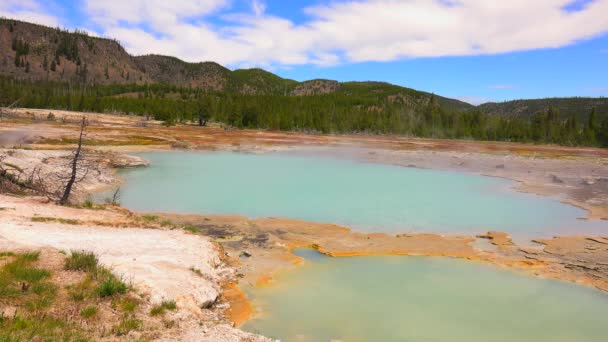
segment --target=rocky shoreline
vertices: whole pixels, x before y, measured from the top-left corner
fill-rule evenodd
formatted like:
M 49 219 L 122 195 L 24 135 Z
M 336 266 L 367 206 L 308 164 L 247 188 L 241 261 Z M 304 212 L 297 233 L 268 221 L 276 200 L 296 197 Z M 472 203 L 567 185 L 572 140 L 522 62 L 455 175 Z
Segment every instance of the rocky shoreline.
M 254 312 L 238 286 L 260 286 L 272 280 L 275 273 L 298 265 L 302 260 L 290 252 L 295 248 L 314 248 L 327 256 L 348 257 L 371 255 L 416 255 L 453 257 L 480 261 L 537 276 L 566 280 L 608 291 L 608 238 L 599 232 L 594 236 L 564 236 L 535 240 L 539 247 L 523 246 L 502 232 L 489 232 L 476 237 L 432 234 L 361 234 L 336 225 L 275 218 L 251 219 L 240 216 L 205 215 L 149 214 L 154 220 L 147 223 L 133 218 L 142 216 L 111 206 L 102 210 L 95 210 L 58 207 L 35 198 L 2 196 L 2 248 L 13 245 L 34 246 L 49 245 L 36 239 L 36 234 L 70 234 L 125 234 L 110 229 L 135 229 L 128 233 L 157 234 L 195 243 L 217 247 L 211 253 L 225 265 L 221 268 L 232 276 L 216 276 L 213 270 L 201 270 L 205 280 L 212 279 L 215 298 L 226 298 L 208 315 L 194 314 L 192 319 L 184 321 L 179 339 L 192 340 L 218 332 L 237 340 L 266 340 L 231 328 L 229 321 L 239 324 L 248 319 Z M 165 128 L 151 121 L 142 126 L 139 118 L 88 114 L 95 119 L 89 134 L 90 144 L 87 148 L 99 167 L 78 188 L 77 200 L 84 200 L 89 193 L 117 186 L 122 181 L 114 174 L 118 168 L 148 166 L 147 161 L 124 153 L 181 148 L 204 150 L 224 150 L 259 153 L 288 150 L 294 153 L 312 153 L 376 163 L 464 172 L 509 179 L 518 182 L 517 190 L 548 196 L 558 196 L 564 202 L 587 210 L 589 220 L 608 220 L 608 151 L 602 150 L 459 141 L 452 144 L 437 140 L 358 136 L 308 136 L 296 133 L 249 131 L 228 132 L 218 128 L 202 128 L 188 126 Z M 6 161 L 27 173 L 37 169 L 44 175 L 64 167 L 60 160 L 70 153 L 68 137 L 78 128 L 68 121 L 37 124 L 34 128 L 30 119 L 0 123 L 0 135 L 20 136 L 20 140 L 11 139 L 0 152 Z M 33 225 L 30 218 L 39 213 L 52 217 L 75 219 L 79 224 L 68 226 L 56 221 Z M 195 312 L 205 303 L 190 298 L 189 313 Z M 53 248 L 71 248 L 63 239 Z M 193 286 L 202 286 L 195 277 L 187 281 Z M 75 114 L 67 112 L 56 112 L 56 118 Z M 188 227 L 188 233 L 173 231 L 180 227 Z M 142 277 L 142 288 L 151 288 Z M 484 247 L 482 241 L 488 241 L 493 248 Z M 21 109 L 25 117 L 33 114 Z M 149 252 L 166 254 L 167 250 Z M 195 322 L 212 322 L 201 325 Z

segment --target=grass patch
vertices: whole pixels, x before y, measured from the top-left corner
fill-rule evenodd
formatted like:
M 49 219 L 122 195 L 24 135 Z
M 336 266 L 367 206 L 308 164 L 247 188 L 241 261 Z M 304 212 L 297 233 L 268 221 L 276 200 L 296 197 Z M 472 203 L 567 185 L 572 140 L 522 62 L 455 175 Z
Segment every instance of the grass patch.
M 39 259 L 39 252 L 29 252 L 20 254 L 13 254 L 14 260 L 4 265 L 0 271 L 0 301 L 17 301 L 24 307 L 29 311 L 36 312 L 49 307 L 53 302 L 56 296 L 57 290 L 56 286 L 46 281 L 51 275 L 51 271 L 31 265 Z
M 96 204 L 91 200 L 87 200 L 82 203 L 81 208 L 88 209 L 97 210 L 101 210 L 105 209 L 105 206 Z
M 108 269 L 99 265 L 97 257 L 93 253 L 81 251 L 72 251 L 70 255 L 64 258 L 64 269 L 74 272 L 86 272 L 80 275 L 83 279 L 78 283 L 64 287 L 60 279 L 52 279 L 58 283 L 51 282 L 51 271 L 37 266 L 41 254 L 37 252 L 22 253 L 2 252 L 4 265 L 0 266 L 0 307 L 17 307 L 17 312 L 8 316 L 0 315 L 0 341 L 87 341 L 107 337 L 109 333 L 120 336 L 142 327 L 142 322 L 134 318 L 140 303 L 138 298 L 121 295 L 128 291 L 128 286 Z M 119 313 L 113 312 L 112 331 L 107 331 L 106 323 L 95 317 L 101 317 L 101 306 L 108 305 L 111 300 L 112 307 L 120 309 Z M 66 293 L 73 300 L 61 300 Z M 167 302 L 163 310 L 169 310 L 172 306 Z M 54 272 L 61 265 L 51 267 Z
M 39 253 L 26 253 L 17 256 L 15 260 L 5 265 L 2 272 L 3 276 L 13 278 L 14 281 L 22 281 L 32 283 L 36 283 L 51 276 L 50 272 L 45 269 L 38 268 L 31 266 L 31 263 L 38 260 Z
M 98 259 L 96 255 L 92 252 L 78 251 L 72 251 L 70 257 L 66 258 L 65 263 L 65 269 L 68 270 L 78 271 L 91 272 L 95 271 L 98 266 Z
M 143 215 L 142 218 L 144 221 L 151 222 L 155 221 L 159 219 L 159 217 L 155 215 Z
M 125 335 L 134 330 L 138 329 L 142 326 L 142 322 L 139 320 L 129 317 L 124 317 L 118 325 L 114 326 L 112 330 L 115 335 L 120 336 Z
M 99 298 L 110 297 L 119 294 L 124 294 L 128 291 L 128 286 L 120 279 L 115 276 L 108 270 L 104 268 L 98 267 L 95 272 L 95 278 L 98 282 L 95 292 Z
M 165 220 L 167 219 L 160 221 L 160 225 L 163 227 L 173 227 L 173 223 L 169 220 Z
M 91 297 L 94 297 L 94 286 L 93 281 L 91 277 L 87 277 L 87 278 L 75 285 L 70 286 L 68 289 L 68 294 L 71 299 L 76 302 L 80 302 Z
M 80 224 L 80 221 L 73 219 L 57 218 L 49 217 L 35 216 L 31 218 L 32 223 L 33 222 L 58 222 L 58 223 L 74 225 Z
M 129 297 L 123 297 L 125 298 L 120 298 L 113 301 L 112 303 L 112 307 L 121 310 L 121 311 L 126 313 L 130 313 L 135 311 L 139 305 L 139 301 L 135 298 Z
M 97 315 L 98 311 L 98 307 L 94 305 L 90 305 L 86 307 L 82 309 L 81 309 L 80 313 L 81 317 L 86 318 L 84 319 L 89 319 Z
M 200 228 L 192 226 L 185 226 L 183 229 L 192 233 L 200 233 Z
M 173 301 L 164 301 L 160 304 L 155 306 L 151 309 L 150 313 L 152 316 L 163 315 L 165 314 L 167 310 L 174 311 L 178 308 L 177 307 L 176 302 L 172 300 Z
M 97 256 L 94 253 L 82 251 L 72 251 L 70 257 L 66 258 L 65 263 L 65 269 L 75 271 L 82 271 L 87 273 L 87 277 L 81 282 L 69 288 L 68 292 L 73 301 L 82 301 L 88 298 L 95 297 L 105 298 L 114 296 L 118 294 L 125 294 L 128 290 L 128 286 L 120 279 L 113 274 L 110 270 L 99 265 Z
M 82 205 L 83 208 L 92 209 L 95 207 L 94 203 L 90 200 L 86 200 Z
M 0 341 L 86 341 L 88 340 L 84 332 L 80 329 L 64 321 L 46 316 L 25 317 L 18 315 L 12 318 L 0 317 Z

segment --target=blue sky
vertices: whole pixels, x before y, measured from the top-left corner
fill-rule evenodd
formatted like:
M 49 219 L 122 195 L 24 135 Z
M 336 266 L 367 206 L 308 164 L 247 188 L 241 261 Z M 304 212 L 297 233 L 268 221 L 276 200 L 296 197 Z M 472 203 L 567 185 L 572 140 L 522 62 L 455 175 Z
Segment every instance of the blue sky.
M 157 53 L 171 55 L 190 61 L 214 60 L 231 68 L 261 67 L 285 77 L 299 80 L 325 78 L 343 81 L 360 80 L 384 81 L 476 103 L 524 98 L 563 96 L 608 96 L 608 4 L 608 0 L 512 0 L 508 1 L 472 0 L 290 0 L 103 0 L 1 0 L 0 15 L 56 26 L 85 29 L 95 35 L 118 38 L 132 54 Z

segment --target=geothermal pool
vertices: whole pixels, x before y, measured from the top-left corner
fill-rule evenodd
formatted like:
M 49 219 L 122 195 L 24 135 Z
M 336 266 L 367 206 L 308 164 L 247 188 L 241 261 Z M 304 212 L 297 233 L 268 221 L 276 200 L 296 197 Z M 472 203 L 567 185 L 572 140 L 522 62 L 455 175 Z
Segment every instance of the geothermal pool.
M 586 213 L 554 198 L 516 192 L 512 181 L 462 173 L 408 168 L 317 156 L 277 153 L 258 155 L 229 153 L 157 152 L 140 154 L 151 162 L 151 167 L 120 171 L 126 182 L 121 191 L 121 204 L 133 210 L 209 214 L 238 214 L 253 217 L 282 217 L 344 225 L 363 232 L 427 232 L 469 235 L 490 230 L 505 231 L 520 241 L 535 237 L 574 234 L 596 234 L 608 231 L 608 223 L 579 220 Z M 479 263 L 443 258 L 413 257 L 377 257 L 329 258 L 309 250 L 297 250 L 306 260 L 302 266 L 279 274 L 269 286 L 244 288 L 257 311 L 252 320 L 245 323 L 244 329 L 288 341 L 489 341 L 604 341 L 607 323 L 608 295 L 576 284 L 525 276 Z
M 583 210 L 564 204 L 553 198 L 516 192 L 512 188 L 514 181 L 455 172 L 409 168 L 314 156 L 306 156 L 277 153 L 259 155 L 230 153 L 155 152 L 139 154 L 152 162 L 149 168 L 120 171 L 127 183 L 121 189 L 121 202 L 123 206 L 136 210 L 186 213 L 237 214 L 253 217 L 282 217 L 344 225 L 363 232 L 385 232 L 389 233 L 428 232 L 454 234 L 472 234 L 494 230 L 507 232 L 516 238 L 547 237 L 558 235 L 608 232 L 608 223 L 579 220 L 586 214 Z
M 305 263 L 293 270 L 280 273 L 271 285 L 245 289 L 259 312 L 254 319 L 247 322 L 242 328 L 286 341 L 324 341 L 337 340 L 350 341 L 503 341 L 507 342 L 518 341 L 605 341 L 607 324 L 608 296 L 596 290 L 560 281 L 529 277 L 483 264 L 445 258 L 413 257 L 373 257 L 329 258 L 311 250 L 296 250 L 298 254 L 306 259 Z

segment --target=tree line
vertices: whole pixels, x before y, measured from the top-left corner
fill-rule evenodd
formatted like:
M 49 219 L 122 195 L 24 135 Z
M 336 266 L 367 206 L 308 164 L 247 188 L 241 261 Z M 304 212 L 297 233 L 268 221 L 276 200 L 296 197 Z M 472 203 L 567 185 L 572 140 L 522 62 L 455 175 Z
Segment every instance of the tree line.
M 116 112 L 151 116 L 168 124 L 184 122 L 197 122 L 202 125 L 211 119 L 238 128 L 254 128 L 278 130 L 290 130 L 317 133 L 343 133 L 394 134 L 419 137 L 448 138 L 557 144 L 571 146 L 599 146 L 608 147 L 608 114 L 601 119 L 595 109 L 580 115 L 561 115 L 558 108 L 549 108 L 527 117 L 504 115 L 489 115 L 475 108 L 468 110 L 453 110 L 442 107 L 432 95 L 427 101 L 413 101 L 409 103 L 394 101 L 384 94 L 336 93 L 308 96 L 262 95 L 246 95 L 233 92 L 210 92 L 195 88 L 179 87 L 165 84 L 91 85 L 51 82 L 33 82 L 0 76 L 0 104 L 7 104 L 19 100 L 19 105 L 28 108 L 41 108 L 99 112 Z

